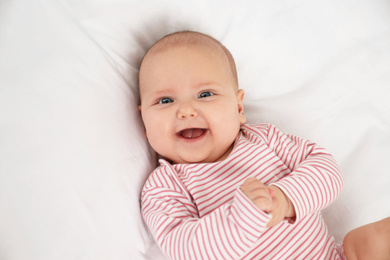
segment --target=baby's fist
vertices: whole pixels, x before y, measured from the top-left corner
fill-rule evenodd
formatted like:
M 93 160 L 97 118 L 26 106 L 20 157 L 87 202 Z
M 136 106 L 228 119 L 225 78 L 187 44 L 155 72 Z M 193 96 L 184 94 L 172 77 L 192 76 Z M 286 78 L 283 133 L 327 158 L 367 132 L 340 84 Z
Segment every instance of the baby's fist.
M 246 179 L 242 186 L 240 188 L 243 193 L 261 210 L 267 213 L 270 213 L 272 209 L 272 198 L 274 194 L 274 191 L 267 186 L 260 182 L 257 178 L 253 177 L 249 177 L 251 178 Z

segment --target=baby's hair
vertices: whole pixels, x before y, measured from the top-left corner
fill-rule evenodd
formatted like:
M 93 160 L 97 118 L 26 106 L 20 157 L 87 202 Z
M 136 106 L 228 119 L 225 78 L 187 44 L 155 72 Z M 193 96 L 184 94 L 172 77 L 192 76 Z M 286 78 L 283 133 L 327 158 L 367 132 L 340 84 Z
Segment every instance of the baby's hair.
M 238 79 L 235 61 L 231 53 L 221 42 L 210 36 L 199 32 L 191 31 L 179 31 L 174 33 L 166 35 L 154 44 L 146 53 L 144 59 L 150 50 L 157 51 L 167 47 L 187 44 L 192 45 L 206 45 L 212 47 L 216 47 L 224 52 L 223 53 L 227 57 L 233 77 L 235 81 L 236 86 L 238 86 Z

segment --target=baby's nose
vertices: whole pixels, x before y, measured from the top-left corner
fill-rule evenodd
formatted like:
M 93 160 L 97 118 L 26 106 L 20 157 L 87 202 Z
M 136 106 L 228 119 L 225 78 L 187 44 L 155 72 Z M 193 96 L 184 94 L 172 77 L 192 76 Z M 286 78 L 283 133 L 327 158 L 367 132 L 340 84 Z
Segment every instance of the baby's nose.
M 181 105 L 178 110 L 177 117 L 180 119 L 188 118 L 193 117 L 197 117 L 198 114 L 196 110 L 190 103 L 186 103 L 186 104 Z

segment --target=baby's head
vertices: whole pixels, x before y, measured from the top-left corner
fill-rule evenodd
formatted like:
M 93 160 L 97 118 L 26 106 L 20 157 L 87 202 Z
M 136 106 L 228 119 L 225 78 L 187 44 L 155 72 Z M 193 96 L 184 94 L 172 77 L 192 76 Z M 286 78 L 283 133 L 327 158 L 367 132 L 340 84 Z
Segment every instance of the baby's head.
M 140 108 L 149 143 L 157 153 L 175 163 L 202 163 L 219 161 L 225 159 L 230 153 L 241 126 L 246 121 L 243 111 L 243 103 L 244 91 L 238 88 L 237 73 L 233 57 L 230 53 L 221 43 L 209 36 L 195 32 L 179 32 L 164 37 L 152 46 L 145 55 L 140 67 L 139 78 L 139 83 L 141 103 Z

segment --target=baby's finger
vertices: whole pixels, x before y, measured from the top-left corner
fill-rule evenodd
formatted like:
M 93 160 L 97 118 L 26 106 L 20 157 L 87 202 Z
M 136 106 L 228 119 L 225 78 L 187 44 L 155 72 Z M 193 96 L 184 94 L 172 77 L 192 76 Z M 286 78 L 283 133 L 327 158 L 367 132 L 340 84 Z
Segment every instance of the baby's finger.
M 251 178 L 246 179 L 244 183 L 242 184 L 241 189 L 252 190 L 267 187 L 262 183 L 258 180 L 258 179 L 254 177 L 249 177 Z
M 271 188 L 268 187 L 268 190 L 271 197 L 274 197 L 275 195 L 275 191 Z
M 270 194 L 268 189 L 267 188 L 259 187 L 250 187 L 247 189 L 242 190 L 248 197 L 249 198 L 252 200 L 263 198 L 265 198 L 271 200 L 272 198 L 272 196 Z
M 266 212 L 270 212 L 272 209 L 272 193 L 271 193 L 269 188 L 255 178 L 248 178 L 241 187 L 242 192 L 260 209 Z
M 267 213 L 270 213 L 272 210 L 272 198 L 268 197 L 259 196 L 252 199 L 251 200 L 255 205 L 257 207 L 261 210 Z
M 241 188 L 244 192 L 253 193 L 261 192 L 264 193 L 269 194 L 269 192 L 267 188 L 263 184 L 259 183 L 251 183 L 245 186 L 242 186 Z
M 244 194 L 246 194 L 249 198 L 254 199 L 257 197 L 267 197 L 269 196 L 269 192 L 268 187 L 267 187 L 255 178 L 248 178 L 241 187 L 240 187 Z
M 242 186 L 246 186 L 252 183 L 259 183 L 257 182 L 262 183 L 255 177 L 250 177 L 246 179 L 242 185 Z

